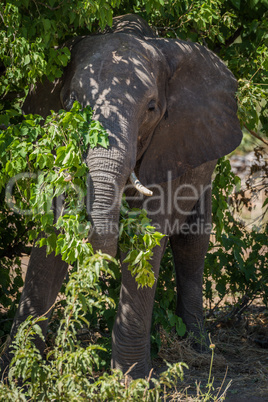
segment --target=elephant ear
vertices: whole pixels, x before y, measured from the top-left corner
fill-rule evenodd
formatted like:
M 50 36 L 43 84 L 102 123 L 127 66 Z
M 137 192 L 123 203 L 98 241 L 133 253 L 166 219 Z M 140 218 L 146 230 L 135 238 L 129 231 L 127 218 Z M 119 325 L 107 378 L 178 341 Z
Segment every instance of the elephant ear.
M 51 110 L 58 112 L 62 107 L 60 97 L 60 93 L 63 83 L 63 77 L 51 82 L 46 78 L 43 82 L 39 82 L 36 86 L 31 88 L 26 98 L 22 109 L 25 114 L 38 114 L 45 118 L 50 114 Z
M 61 101 L 60 94 L 62 88 L 64 83 L 68 77 L 68 66 L 67 66 L 61 77 L 56 79 L 52 82 L 45 78 L 42 82 L 38 82 L 35 86 L 32 86 L 27 96 L 23 105 L 22 109 L 25 114 L 38 114 L 45 118 L 50 114 L 51 110 L 56 112 L 63 108 Z M 74 49 L 75 45 L 81 41 L 84 37 L 76 37 L 71 39 L 64 44 L 63 47 L 67 47 L 71 51 Z
M 237 110 L 235 95 L 237 87 L 236 79 L 221 60 L 209 50 L 202 46 L 193 43 L 176 40 L 152 39 L 153 44 L 161 50 L 168 63 L 171 72 L 167 87 L 167 109 L 162 119 L 156 128 L 151 141 L 141 160 L 139 175 L 140 179 L 145 185 L 166 182 L 168 177 L 174 179 L 188 171 L 206 162 L 217 159 L 229 153 L 237 147 L 241 141 L 242 135 L 239 122 L 236 114 Z

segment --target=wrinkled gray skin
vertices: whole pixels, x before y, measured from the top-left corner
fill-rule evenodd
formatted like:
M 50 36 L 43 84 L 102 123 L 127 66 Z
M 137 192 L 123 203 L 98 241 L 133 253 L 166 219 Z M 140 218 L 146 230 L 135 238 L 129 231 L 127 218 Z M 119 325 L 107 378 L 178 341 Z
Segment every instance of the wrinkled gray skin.
M 211 222 L 211 191 L 203 189 L 210 185 L 211 177 L 217 159 L 235 149 L 241 141 L 241 131 L 236 115 L 236 104 L 234 96 L 236 89 L 236 80 L 220 59 L 207 49 L 194 43 L 171 39 L 156 38 L 146 23 L 140 17 L 128 15 L 116 18 L 113 27 L 103 34 L 75 39 L 70 45 L 72 57 L 63 77 L 53 84 L 47 82 L 31 92 L 24 105 L 24 113 L 38 113 L 46 117 L 50 110 L 70 109 L 75 99 L 84 106 L 91 105 L 95 111 L 95 118 L 99 119 L 109 134 L 110 146 L 108 150 L 101 148 L 89 150 L 86 159 L 91 177 L 89 185 L 89 212 L 95 230 L 89 235 L 93 248 L 115 256 L 117 249 L 117 232 L 121 197 L 130 174 L 134 168 L 142 183 L 155 191 L 152 199 L 142 196 L 128 186 L 127 193 L 131 207 L 145 207 L 154 225 L 167 236 L 155 250 L 153 258 L 153 268 L 157 279 L 160 263 L 168 238 L 171 243 L 177 276 L 177 313 L 184 321 L 188 330 L 204 337 L 202 303 L 202 281 L 204 257 L 207 252 L 209 233 L 188 234 L 181 230 L 183 223 L 189 228 L 202 220 L 205 226 Z M 150 330 L 155 288 L 138 289 L 126 266 L 122 265 L 121 297 L 112 336 L 112 367 L 122 369 L 125 373 L 133 364 L 137 363 L 129 374 L 134 378 L 147 376 L 150 367 Z M 44 249 L 33 248 L 22 296 L 11 334 L 12 339 L 18 326 L 29 314 L 36 316 L 44 314 L 54 302 L 66 274 L 67 266 L 60 257 L 46 256 Z M 41 323 L 44 334 L 47 328 L 47 321 Z M 40 351 L 44 348 L 43 342 L 37 340 Z M 195 195 L 187 184 L 196 188 Z M 110 224 L 114 232 L 109 232 Z

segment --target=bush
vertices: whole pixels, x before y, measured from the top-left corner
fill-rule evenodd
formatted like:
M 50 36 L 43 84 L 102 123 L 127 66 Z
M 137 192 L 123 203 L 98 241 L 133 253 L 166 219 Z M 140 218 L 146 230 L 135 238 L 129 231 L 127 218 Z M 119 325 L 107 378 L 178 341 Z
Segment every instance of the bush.
M 27 397 L 49 399 L 61 394 L 69 401 L 71 395 L 79 401 L 86 389 L 93 401 L 97 392 L 105 398 L 135 398 L 140 401 L 142 394 L 149 400 L 157 400 L 160 394 L 160 385 L 170 384 L 170 377 L 182 376 L 181 365 L 173 367 L 160 382 L 155 382 L 155 390 L 149 390 L 148 382 L 141 380 L 134 383 L 129 391 L 120 383 L 120 374 L 104 375 L 95 383 L 94 371 L 106 364 L 109 346 L 105 337 L 96 345 L 85 350 L 77 343 L 75 333 L 88 320 L 101 331 L 111 330 L 120 283 L 120 272 L 116 260 L 110 261 L 114 268 L 109 272 L 106 256 L 93 257 L 90 245 L 83 241 L 88 229 L 85 209 L 76 210 L 77 202 L 81 201 L 86 191 L 86 184 L 83 179 L 87 170 L 81 159 L 82 152 L 87 146 L 108 145 L 104 130 L 96 123 L 92 124 L 90 109 L 81 110 L 77 103 L 71 112 L 51 116 L 40 126 L 41 118 L 37 116 L 22 117 L 20 107 L 31 84 L 45 76 L 51 80 L 60 76 L 70 57 L 70 51 L 62 45 L 70 36 L 86 34 L 112 23 L 112 16 L 130 12 L 137 12 L 150 22 L 161 36 L 189 39 L 202 43 L 221 56 L 239 80 L 238 101 L 241 124 L 256 137 L 261 138 L 267 135 L 267 98 L 266 94 L 267 46 L 265 42 L 267 29 L 267 11 L 264 0 L 255 1 L 247 0 L 245 4 L 235 0 L 185 1 L 175 2 L 156 0 L 127 2 L 119 0 L 108 3 L 104 0 L 65 2 L 53 0 L 48 3 L 10 0 L 4 3 L 2 15 L 0 54 L 1 60 L 0 94 L 1 98 L 0 115 L 0 226 L 1 230 L 0 253 L 1 270 L 0 281 L 0 303 L 7 312 L 1 322 L 0 337 L 8 333 L 18 300 L 21 284 L 21 254 L 30 254 L 29 237 L 32 242 L 42 230 L 46 235 L 39 239 L 39 245 L 47 245 L 48 252 L 54 250 L 77 269 L 71 275 L 71 285 L 67 285 L 67 304 L 55 342 L 56 348 L 48 366 L 41 361 L 37 351 L 31 345 L 30 341 L 38 327 L 36 320 L 26 322 L 21 328 L 16 341 L 16 354 L 10 376 L 10 387 L 1 384 L 0 392 L 1 398 L 23 400 Z M 221 298 L 229 292 L 252 300 L 259 295 L 267 305 L 267 250 L 265 250 L 267 225 L 249 229 L 233 213 L 250 206 L 246 195 L 237 190 L 235 196 L 230 194 L 240 183 L 232 173 L 228 160 L 222 159 L 217 166 L 213 189 L 213 236 L 205 265 L 205 296 L 212 300 L 214 295 L 211 280 L 216 282 L 216 290 Z M 135 211 L 137 220 L 123 208 L 121 226 L 134 225 L 129 239 L 122 230 L 121 247 L 130 251 L 128 258 L 134 275 L 138 276 L 140 285 L 152 284 L 153 277 L 149 262 L 150 252 L 146 253 L 147 246 L 153 247 L 162 237 L 152 229 L 144 211 Z M 171 253 L 168 247 L 160 271 L 152 328 L 157 329 L 161 324 L 168 332 L 175 326 L 177 333 L 182 336 L 186 327 L 174 313 L 176 293 Z M 68 303 L 75 277 L 78 281 L 83 262 L 80 255 L 93 264 L 95 275 L 91 287 L 79 292 L 82 310 L 70 310 Z M 54 230 L 53 214 L 50 209 L 54 197 L 58 197 L 66 192 L 65 209 L 57 223 L 58 235 Z M 17 181 L 11 197 L 5 199 L 5 187 L 11 178 L 26 171 L 30 173 Z M 34 216 L 12 214 L 7 206 L 5 200 L 14 208 L 34 210 Z M 89 307 L 86 295 L 97 290 L 99 297 Z M 71 368 L 87 374 L 80 385 L 75 372 L 71 375 Z M 161 340 L 154 330 L 153 349 L 158 350 Z M 70 342 L 59 344 L 65 333 L 70 333 Z M 70 384 L 70 396 L 62 394 L 67 391 L 66 384 Z M 18 377 L 22 377 L 23 389 L 18 386 Z M 82 360 L 87 360 L 90 367 L 84 368 Z M 110 303 L 110 309 L 104 308 L 103 301 Z M 60 376 L 66 364 L 66 376 Z M 101 274 L 97 275 L 96 260 Z M 168 282 L 168 291 L 162 291 Z M 72 315 L 77 313 L 77 323 Z

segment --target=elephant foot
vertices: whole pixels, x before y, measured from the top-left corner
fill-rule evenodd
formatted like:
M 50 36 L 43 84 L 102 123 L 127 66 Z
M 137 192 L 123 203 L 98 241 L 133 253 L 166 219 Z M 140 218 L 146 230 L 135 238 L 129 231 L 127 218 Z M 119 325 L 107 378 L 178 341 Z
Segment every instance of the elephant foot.
M 135 380 L 141 378 L 149 378 L 151 369 L 151 364 L 144 364 L 140 362 L 137 362 L 131 365 L 126 362 L 123 363 L 123 364 L 113 357 L 112 356 L 111 364 L 111 368 L 113 369 L 117 369 L 121 370 L 128 384 L 133 380 Z
M 155 372 L 152 368 L 148 373 L 148 375 L 144 375 L 145 371 L 136 371 L 134 370 L 134 366 L 135 365 L 131 366 L 129 370 L 128 370 L 124 373 L 124 377 L 121 379 L 120 383 L 124 388 L 128 388 L 130 386 L 131 382 L 136 380 L 139 379 L 144 379 L 149 382 L 148 383 L 148 388 L 152 390 L 155 386 L 154 380 L 153 382 L 152 379 L 159 379 L 159 374 Z
M 211 343 L 209 337 L 205 329 L 195 328 L 195 330 L 191 330 L 187 332 L 186 336 L 189 340 L 191 347 L 197 352 L 202 354 L 205 353 L 211 353 L 210 346 Z

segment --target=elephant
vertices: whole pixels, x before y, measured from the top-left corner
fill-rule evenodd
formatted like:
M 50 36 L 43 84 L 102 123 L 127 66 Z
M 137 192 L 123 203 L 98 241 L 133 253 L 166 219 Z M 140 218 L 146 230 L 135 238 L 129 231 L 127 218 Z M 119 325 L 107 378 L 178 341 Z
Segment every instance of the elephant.
M 237 105 L 235 96 L 237 81 L 227 67 L 212 51 L 198 44 L 177 39 L 159 38 L 141 17 L 131 14 L 114 18 L 112 27 L 96 34 L 74 38 L 68 43 L 71 53 L 71 59 L 62 76 L 53 82 L 47 80 L 36 85 L 27 96 L 23 107 L 24 113 L 41 114 L 44 118 L 53 110 L 70 109 L 76 100 L 84 107 L 90 105 L 94 111 L 94 119 L 99 120 L 109 135 L 109 147 L 89 149 L 85 158 L 90 174 L 89 190 L 90 194 L 89 217 L 93 226 L 89 236 L 93 249 L 116 256 L 118 244 L 118 227 L 121 201 L 124 191 L 131 208 L 145 208 L 153 226 L 166 235 L 155 249 L 151 262 L 156 279 L 159 273 L 160 262 L 169 239 L 173 255 L 176 274 L 177 296 L 176 314 L 182 318 L 188 331 L 207 340 L 203 319 L 202 286 L 203 268 L 211 230 L 211 177 L 218 158 L 228 154 L 240 144 L 242 135 L 237 115 Z M 138 287 L 126 264 L 122 264 L 122 281 L 118 309 L 112 333 L 112 368 L 117 368 L 135 379 L 147 376 L 150 370 L 150 329 L 156 282 L 153 287 Z M 23 290 L 10 337 L 14 339 L 18 326 L 30 315 L 35 317 L 45 314 L 54 303 L 67 271 L 67 264 L 53 254 L 46 256 L 46 248 L 33 247 Z M 133 171 L 140 180 L 136 186 L 129 182 Z M 36 343 L 41 352 L 45 349 L 43 341 L 37 338 Z M 139 189 L 152 190 L 153 196 L 140 194 Z M 40 323 L 44 335 L 48 325 L 47 320 Z

